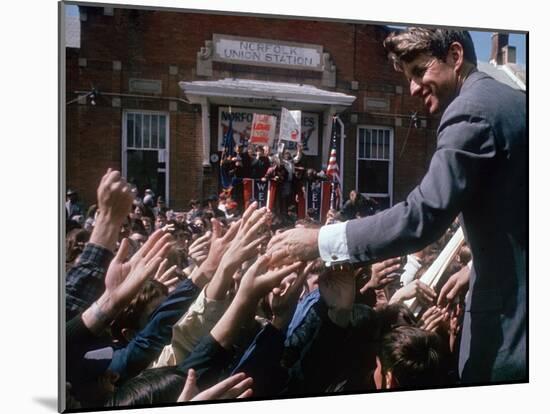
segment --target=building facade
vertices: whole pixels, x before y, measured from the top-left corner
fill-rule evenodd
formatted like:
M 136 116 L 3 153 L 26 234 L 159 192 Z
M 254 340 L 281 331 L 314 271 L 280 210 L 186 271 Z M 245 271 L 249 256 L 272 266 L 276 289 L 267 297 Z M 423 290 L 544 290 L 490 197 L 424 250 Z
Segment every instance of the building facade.
M 146 187 L 165 197 L 168 205 L 176 210 L 186 209 L 190 198 L 203 199 L 219 191 L 219 158 L 231 111 L 235 141 L 246 142 L 253 113 L 280 114 L 282 108 L 302 111 L 302 139 L 305 149 L 302 166 L 323 169 L 328 162 L 333 116 L 337 115 L 336 129 L 338 154 L 344 194 L 354 189 L 375 198 L 385 207 L 403 200 L 425 173 L 435 146 L 435 131 L 438 120 L 427 116 L 419 101 L 411 97 L 403 75 L 395 72 L 382 47 L 382 41 L 391 29 L 381 25 L 301 19 L 293 19 L 204 13 L 80 6 L 80 45 L 66 48 L 66 186 L 78 190 L 85 205 L 93 204 L 98 181 L 108 167 L 116 168 L 137 185 L 141 195 Z

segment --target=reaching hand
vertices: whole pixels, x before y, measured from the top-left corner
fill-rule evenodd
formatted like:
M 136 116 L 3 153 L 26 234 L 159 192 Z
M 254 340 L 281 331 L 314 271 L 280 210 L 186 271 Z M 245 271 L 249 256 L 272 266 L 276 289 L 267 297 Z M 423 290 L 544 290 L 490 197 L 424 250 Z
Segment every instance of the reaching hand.
M 437 302 L 438 306 L 444 306 L 449 303 L 453 303 L 456 299 L 461 298 L 462 300 L 468 291 L 470 270 L 468 266 L 464 266 L 461 270 L 451 276 L 441 289 Z
M 417 297 L 415 298 L 424 306 L 431 306 L 434 302 L 437 296 L 436 292 L 430 287 L 424 283 L 417 279 L 412 282 L 396 291 L 394 295 L 390 299 L 390 304 L 400 302 Z
M 445 309 L 440 308 L 436 306 L 432 306 L 425 311 L 420 320 L 420 325 L 421 329 L 432 332 L 436 332 L 436 331 L 440 326 L 448 332 L 449 314 Z
M 244 212 L 236 235 L 232 241 L 224 256 L 224 263 L 227 265 L 239 266 L 243 262 L 252 258 L 258 253 L 258 249 L 260 245 L 268 240 L 269 234 L 264 231 L 267 223 L 270 217 L 269 213 L 265 207 L 257 209 L 257 202 L 252 202 Z
M 189 369 L 185 385 L 181 395 L 178 399 L 178 402 L 195 401 L 218 400 L 236 399 L 248 398 L 252 396 L 252 378 L 248 377 L 243 373 L 236 374 L 201 392 L 200 393 L 196 383 L 196 375 L 195 370 Z
M 123 240 L 116 255 L 111 262 L 107 271 L 105 278 L 106 290 L 113 290 L 125 280 L 131 270 L 136 267 L 139 261 L 144 257 L 150 259 L 162 251 L 162 257 L 166 256 L 171 246 L 172 237 L 170 234 L 166 234 L 161 230 L 156 230 L 133 256 L 129 261 L 125 261 L 129 251 L 129 243 L 127 239 Z
M 170 249 L 171 235 L 163 235 L 161 230 L 158 234 L 154 234 L 128 262 L 123 263 L 129 248 L 128 239 L 123 239 L 120 249 L 109 267 L 105 281 L 106 289 L 102 296 L 89 308 L 82 315 L 83 322 L 94 334 L 102 331 L 107 323 L 114 319 L 119 312 L 126 307 L 139 292 L 145 282 L 155 271 Z
M 268 269 L 271 259 L 271 255 L 264 255 L 259 257 L 256 261 L 247 271 L 243 276 L 237 294 L 238 297 L 248 302 L 256 304 L 259 300 L 275 287 L 279 286 L 285 277 L 296 271 L 303 265 L 302 262 L 298 262 L 269 270 Z
M 272 289 L 268 296 L 268 301 L 273 315 L 272 324 L 281 331 L 285 329 L 293 315 L 299 298 L 303 289 L 306 278 L 314 264 L 314 262 L 310 262 L 298 275 L 292 274 L 284 278 L 280 285 Z
M 383 289 L 387 285 L 395 280 L 397 273 L 396 273 L 401 267 L 401 257 L 396 257 L 372 264 L 371 267 L 371 275 L 370 280 L 359 291 L 364 294 L 367 289 Z
M 268 244 L 267 253 L 272 254 L 280 251 L 285 253 L 288 263 L 292 263 L 296 261 L 310 261 L 319 257 L 318 242 L 319 229 L 307 228 L 299 228 L 285 231 L 274 236 Z
M 114 171 L 109 168 L 106 173 L 102 178 L 97 190 L 97 197 L 99 214 L 107 218 L 114 223 L 120 226 L 128 214 L 130 213 L 134 196 L 130 187 L 124 178 L 122 178 L 119 171 Z
M 464 311 L 464 305 L 458 303 L 453 306 L 452 307 L 449 303 L 448 307 L 451 307 L 450 313 L 449 328 L 449 343 L 451 352 L 454 352 L 456 345 L 456 341 L 461 328 L 461 319 L 463 315 Z
M 101 246 L 111 251 L 115 250 L 116 244 L 119 238 L 121 227 L 131 210 L 134 195 L 131 188 L 121 176 L 119 171 L 113 171 L 109 168 L 104 176 L 103 176 L 97 189 L 98 209 L 98 213 L 90 240 L 91 243 Z
M 207 257 L 201 265 L 201 267 L 206 274 L 211 278 L 214 274 L 219 265 L 221 260 L 229 245 L 235 236 L 238 230 L 240 222 L 235 222 L 231 224 L 230 228 L 226 231 L 225 235 L 222 235 L 222 227 L 220 222 L 216 219 L 211 219 L 212 227 L 212 233 L 210 241 L 210 248 Z
M 208 230 L 205 234 L 195 240 L 189 247 L 188 251 L 188 255 L 193 261 L 199 267 L 204 261 L 207 258 L 210 246 L 212 233 Z
M 173 291 L 180 279 L 176 274 L 177 269 L 177 265 L 173 265 L 168 269 L 166 269 L 168 264 L 168 259 L 164 259 L 160 264 L 155 276 L 154 279 L 163 284 L 167 288 L 169 292 Z

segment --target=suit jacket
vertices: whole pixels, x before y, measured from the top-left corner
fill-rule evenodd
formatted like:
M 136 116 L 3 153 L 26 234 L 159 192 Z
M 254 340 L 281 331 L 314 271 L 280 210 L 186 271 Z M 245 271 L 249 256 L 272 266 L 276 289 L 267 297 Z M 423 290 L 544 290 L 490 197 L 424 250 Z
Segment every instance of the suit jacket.
M 373 261 L 416 251 L 439 238 L 457 214 L 461 214 L 461 222 L 473 254 L 473 264 L 461 342 L 459 367 L 463 383 L 474 383 L 497 381 L 527 381 L 526 323 L 527 155 L 526 116 L 525 94 L 496 81 L 482 72 L 473 72 L 465 81 L 458 95 L 445 110 L 439 125 L 437 147 L 426 175 L 405 201 L 376 215 L 360 219 L 345 228 L 349 252 L 354 261 Z

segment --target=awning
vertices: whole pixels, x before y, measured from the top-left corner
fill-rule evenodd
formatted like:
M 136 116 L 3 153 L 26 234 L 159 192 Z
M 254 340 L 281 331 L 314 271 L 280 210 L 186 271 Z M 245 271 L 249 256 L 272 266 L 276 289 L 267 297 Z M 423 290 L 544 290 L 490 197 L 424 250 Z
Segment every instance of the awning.
M 294 104 L 300 106 L 304 109 L 319 109 L 327 105 L 344 109 L 353 103 L 356 97 L 342 93 L 323 90 L 311 85 L 302 84 L 227 78 L 213 81 L 202 81 L 183 82 L 178 83 L 191 103 L 200 103 L 206 98 L 213 103 L 226 104 L 233 99 L 238 103 L 243 103 L 247 101 L 261 103 L 261 102 L 282 105 Z
M 297 109 L 305 111 L 318 111 L 323 113 L 323 125 L 330 126 L 332 121 L 332 116 L 344 110 L 354 102 L 356 97 L 342 93 L 323 90 L 311 85 L 302 84 L 228 78 L 214 81 L 199 81 L 185 82 L 178 82 L 190 103 L 201 105 L 202 144 L 203 154 L 203 166 L 209 166 L 210 144 L 210 116 L 211 104 L 222 105 L 246 106 L 266 108 L 278 108 Z M 328 151 L 331 135 L 331 128 L 326 126 L 323 130 L 322 160 L 328 160 Z

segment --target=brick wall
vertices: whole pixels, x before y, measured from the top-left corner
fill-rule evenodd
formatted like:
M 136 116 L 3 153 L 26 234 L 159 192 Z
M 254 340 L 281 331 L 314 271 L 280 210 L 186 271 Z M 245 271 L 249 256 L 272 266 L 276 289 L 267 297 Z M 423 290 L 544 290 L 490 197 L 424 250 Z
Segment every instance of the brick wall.
M 86 19 L 81 25 L 81 49 L 67 51 L 67 100 L 75 98 L 74 90 L 88 91 L 93 84 L 102 92 L 128 94 L 129 78 L 155 79 L 162 81 L 162 94 L 155 99 L 120 97 L 120 107 L 113 107 L 113 96 L 100 96 L 96 106 L 75 104 L 67 106 L 67 186 L 80 190 L 84 203 L 89 204 L 95 201 L 95 190 L 99 179 L 107 167 L 121 168 L 121 125 L 123 109 L 161 110 L 170 114 L 170 205 L 176 208 L 186 208 L 190 198 L 203 198 L 217 191 L 218 169 L 202 167 L 202 139 L 201 110 L 199 106 L 178 102 L 176 111 L 170 111 L 169 98 L 183 97 L 178 81 L 213 80 L 227 77 L 303 83 L 356 96 L 356 101 L 341 116 L 345 123 L 345 192 L 355 187 L 356 141 L 357 126 L 363 124 L 393 127 L 395 140 L 394 181 L 394 202 L 402 200 L 419 181 L 425 171 L 434 148 L 436 120 L 428 120 L 427 128 L 411 129 L 403 157 L 398 157 L 408 132 L 409 119 L 404 117 L 414 112 L 426 116 L 419 104 L 409 96 L 408 87 L 402 75 L 395 72 L 386 57 L 381 43 L 389 31 L 384 26 L 290 19 L 274 19 L 245 16 L 223 16 L 195 13 L 115 9 L 114 16 L 106 16 L 100 7 L 85 7 Z M 291 70 L 221 63 L 213 63 L 213 77 L 207 78 L 196 75 L 197 53 L 207 40 L 212 40 L 213 33 L 323 45 L 324 51 L 329 53 L 337 69 L 335 89 L 322 86 L 320 72 Z M 379 113 L 365 107 L 365 97 L 386 100 L 390 106 Z M 217 132 L 217 105 L 211 105 L 211 152 L 215 151 Z M 304 160 L 305 165 L 319 168 L 325 161 L 320 156 Z M 322 112 L 320 112 L 319 138 L 323 137 Z M 177 66 L 177 74 L 169 74 L 170 65 Z M 351 90 L 352 81 L 358 81 L 358 89 Z M 79 66 L 79 59 L 86 58 L 86 66 Z M 120 61 L 120 70 L 115 69 L 113 61 Z M 396 126 L 396 117 L 401 117 L 401 126 Z M 351 115 L 357 116 L 357 122 L 351 122 Z M 323 143 L 319 142 L 319 150 L 321 155 Z

